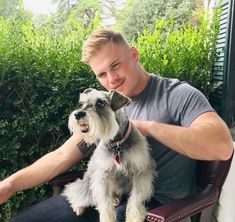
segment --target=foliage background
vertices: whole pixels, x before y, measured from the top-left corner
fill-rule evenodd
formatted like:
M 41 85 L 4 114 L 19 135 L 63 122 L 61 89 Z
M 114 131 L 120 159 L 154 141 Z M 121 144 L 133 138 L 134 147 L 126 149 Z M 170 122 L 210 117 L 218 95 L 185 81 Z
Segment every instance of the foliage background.
M 94 76 L 86 66 L 80 62 L 81 45 L 84 37 L 91 30 L 83 28 L 82 24 L 75 22 L 69 24 L 57 35 L 47 27 L 35 29 L 31 22 L 23 23 L 18 20 L 10 19 L 4 20 L 0 18 L 0 36 L 1 40 L 0 47 L 0 141 L 0 159 L 1 165 L 0 180 L 6 177 L 13 172 L 30 164 L 44 154 L 59 146 L 69 135 L 67 128 L 67 124 L 68 114 L 78 105 L 79 93 L 89 86 L 99 88 L 98 84 L 95 80 Z M 0 206 L 0 212 L 5 218 L 13 214 L 13 213 L 33 204 L 49 195 L 50 190 L 49 186 L 45 186 L 18 193 L 5 204 Z
M 137 40 L 132 42 L 137 48 L 141 56 L 141 62 L 145 69 L 151 72 L 167 77 L 177 78 L 181 80 L 186 81 L 204 93 L 208 98 L 215 86 L 210 82 L 211 76 L 211 68 L 218 55 L 215 49 L 219 30 L 219 23 L 218 19 L 221 12 L 220 8 L 215 8 L 213 16 L 210 24 L 208 12 L 202 11 L 198 21 L 198 26 L 194 26 L 189 23 L 185 23 L 180 26 L 177 26 L 172 16 L 167 20 L 163 18 L 155 20 L 155 28 L 152 32 L 150 29 L 145 29 L 142 33 L 137 36 Z
M 175 25 L 180 26 L 186 22 L 190 21 L 191 23 L 195 22 L 196 15 L 202 6 L 203 4 L 203 0 L 143 0 L 127 0 L 124 7 L 116 14 L 117 24 L 116 22 L 116 27 L 120 29 L 125 35 L 128 40 L 133 39 L 131 38 L 136 37 L 146 29 L 153 31 L 155 28 L 155 20 L 163 18 L 168 19 L 173 16 Z
M 97 28 L 103 26 L 100 6 L 98 1 L 89 1 L 89 4 L 95 3 L 87 15 L 85 5 L 71 5 L 64 11 L 65 7 L 59 7 L 60 12 L 35 22 L 32 15 L 23 9 L 21 1 L 13 0 L 12 4 L 18 5 L 17 10 L 12 10 L 12 5 L 8 5 L 10 1 L 0 0 L 0 114 L 0 181 L 14 172 L 32 163 L 41 156 L 62 144 L 69 136 L 67 125 L 68 114 L 78 105 L 79 92 L 88 87 L 101 88 L 89 68 L 80 62 L 82 44 L 87 35 Z M 146 26 L 135 31 L 131 31 L 132 35 L 127 37 L 139 50 L 141 63 L 147 71 L 165 76 L 177 78 L 187 81 L 202 91 L 208 96 L 214 86 L 210 84 L 211 66 L 216 56 L 215 45 L 219 28 L 218 21 L 220 10 L 215 8 L 213 17 L 210 24 L 208 14 L 202 12 L 193 24 L 191 18 L 183 21 L 178 19 L 180 15 L 174 17 L 166 16 L 153 21 L 145 20 L 150 26 Z M 43 199 L 52 195 L 50 186 L 46 184 L 16 194 L 4 204 L 0 206 L 0 212 L 3 221 L 20 211 Z M 111 14 L 116 15 L 118 21 L 118 12 L 113 11 L 112 1 L 108 1 Z M 129 2 L 122 10 L 126 10 L 135 1 Z M 121 23 L 115 24 L 116 28 L 121 27 Z M 79 13 L 83 10 L 84 14 Z M 5 10 L 7 6 L 9 10 Z

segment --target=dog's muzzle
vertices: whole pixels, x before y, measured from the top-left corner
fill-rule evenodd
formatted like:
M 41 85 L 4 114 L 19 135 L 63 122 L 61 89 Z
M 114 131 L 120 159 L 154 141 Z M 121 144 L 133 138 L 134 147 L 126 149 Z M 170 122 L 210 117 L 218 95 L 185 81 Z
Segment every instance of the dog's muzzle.
M 76 120 L 79 121 L 80 131 L 83 133 L 87 133 L 89 130 L 89 126 L 84 119 L 82 121 L 82 117 L 83 119 L 86 115 L 86 112 L 82 111 L 79 111 L 74 114 Z

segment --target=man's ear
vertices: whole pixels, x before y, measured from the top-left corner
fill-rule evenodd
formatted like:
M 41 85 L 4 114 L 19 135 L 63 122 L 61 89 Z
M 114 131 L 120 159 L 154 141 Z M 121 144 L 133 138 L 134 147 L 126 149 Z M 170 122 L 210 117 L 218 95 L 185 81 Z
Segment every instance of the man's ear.
M 111 90 L 110 92 L 110 96 L 111 108 L 115 111 L 125 106 L 126 105 L 128 105 L 131 101 L 131 99 L 114 90 Z
M 138 50 L 134 47 L 130 47 L 130 51 L 132 56 L 135 61 L 139 61 Z

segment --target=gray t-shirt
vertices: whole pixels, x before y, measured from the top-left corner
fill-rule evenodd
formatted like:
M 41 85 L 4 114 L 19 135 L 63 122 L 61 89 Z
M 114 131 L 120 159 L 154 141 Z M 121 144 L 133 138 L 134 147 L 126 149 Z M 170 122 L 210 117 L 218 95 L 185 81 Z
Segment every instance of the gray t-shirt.
M 123 109 L 124 111 L 130 119 L 149 120 L 153 120 L 163 123 L 181 126 L 189 126 L 195 118 L 201 114 L 209 111 L 213 111 L 213 109 L 205 97 L 201 92 L 184 82 L 174 79 L 160 77 L 152 74 L 146 87 L 140 94 L 132 98 L 132 103 Z M 195 188 L 195 173 L 196 161 L 174 151 L 152 138 L 148 137 L 148 141 L 151 148 L 152 155 L 156 161 L 156 169 L 157 175 L 154 183 L 155 190 L 154 195 L 157 200 L 164 204 L 173 201 L 171 200 L 182 198 L 194 192 Z

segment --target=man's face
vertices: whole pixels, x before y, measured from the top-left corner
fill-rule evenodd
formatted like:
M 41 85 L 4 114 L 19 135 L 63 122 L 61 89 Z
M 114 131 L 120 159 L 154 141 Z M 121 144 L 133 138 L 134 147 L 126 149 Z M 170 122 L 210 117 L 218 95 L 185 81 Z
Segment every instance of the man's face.
M 96 55 L 92 56 L 90 60 L 89 59 L 89 64 L 91 68 L 95 74 L 100 83 L 108 90 L 112 90 L 112 89 L 116 90 L 124 95 L 131 97 L 139 93 L 139 89 L 138 89 L 140 81 L 141 76 L 140 75 L 138 59 L 138 53 L 136 49 L 132 47 L 125 45 L 119 45 L 108 43 L 102 48 L 98 51 Z

